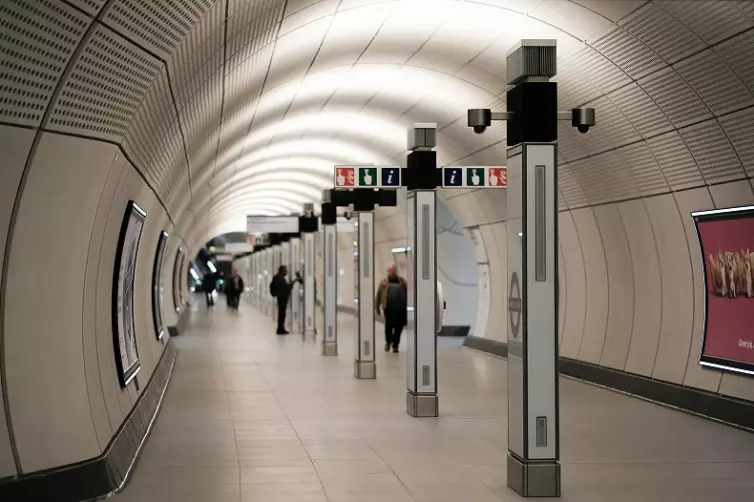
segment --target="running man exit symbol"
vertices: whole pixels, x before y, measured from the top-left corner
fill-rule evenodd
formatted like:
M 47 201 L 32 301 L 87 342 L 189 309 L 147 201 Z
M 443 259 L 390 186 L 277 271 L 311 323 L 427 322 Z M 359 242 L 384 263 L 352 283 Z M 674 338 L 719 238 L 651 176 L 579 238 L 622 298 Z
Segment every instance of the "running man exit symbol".
M 371 167 L 367 168 L 359 168 L 359 187 L 370 187 L 377 186 L 378 182 L 377 175 L 377 169 Z
M 467 167 L 466 170 L 466 185 L 472 187 L 477 186 L 481 187 L 485 186 L 485 169 L 482 167 Z
M 335 175 L 335 187 L 353 187 L 355 183 L 355 175 L 353 167 L 337 167 Z
M 381 183 L 383 187 L 401 187 L 400 172 L 400 168 L 396 167 L 384 167 L 381 172 L 382 183 Z
M 462 168 L 443 168 L 443 187 L 463 187 L 463 179 Z

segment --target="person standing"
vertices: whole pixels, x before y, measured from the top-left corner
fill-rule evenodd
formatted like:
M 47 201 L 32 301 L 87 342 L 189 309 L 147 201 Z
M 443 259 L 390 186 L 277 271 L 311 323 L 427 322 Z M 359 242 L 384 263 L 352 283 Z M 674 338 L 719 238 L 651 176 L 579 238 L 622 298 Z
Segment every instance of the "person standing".
M 386 278 L 385 276 L 381 281 L 378 287 L 375 304 L 377 316 L 381 310 L 384 314 L 385 322 L 385 351 L 387 352 L 392 347 L 394 353 L 398 353 L 402 332 L 407 323 L 407 299 L 408 289 L 406 280 L 398 275 L 395 263 L 388 266 Z
M 216 276 L 211 272 L 209 272 L 204 275 L 202 282 L 202 288 L 205 294 L 207 305 L 208 308 L 214 306 L 214 293 L 216 289 Z
M 231 276 L 226 285 L 226 293 L 228 300 L 228 306 L 235 310 L 238 310 L 240 297 L 244 290 L 244 282 L 237 269 L 234 269 Z
M 288 274 L 288 268 L 284 265 L 279 267 L 278 273 L 274 276 L 270 286 L 270 294 L 277 299 L 278 313 L 278 318 L 277 335 L 285 335 L 290 333 L 285 328 L 285 321 L 287 312 L 287 308 L 293 286 L 297 282 L 303 282 L 300 275 L 297 271 L 295 280 L 289 283 L 287 278 Z

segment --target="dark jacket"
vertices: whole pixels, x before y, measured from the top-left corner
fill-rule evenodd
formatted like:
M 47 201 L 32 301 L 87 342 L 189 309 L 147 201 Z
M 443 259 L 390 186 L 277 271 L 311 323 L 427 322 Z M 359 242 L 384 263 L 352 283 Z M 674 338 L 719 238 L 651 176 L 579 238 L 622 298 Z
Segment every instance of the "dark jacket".
M 399 276 L 391 280 L 387 277 L 383 278 L 378 287 L 377 294 L 375 300 L 376 313 L 379 315 L 381 310 L 384 315 L 391 315 L 393 322 L 398 323 L 404 326 L 407 324 L 407 305 L 391 306 L 388 305 L 388 288 L 391 281 L 398 284 L 403 288 L 404 298 L 407 303 L 407 292 L 408 286 L 406 280 Z
M 210 293 L 216 290 L 216 279 L 213 273 L 207 273 L 203 278 L 202 283 L 202 287 L 204 291 Z
M 290 295 L 293 284 L 288 282 L 287 277 L 281 274 L 276 274 L 273 278 L 273 289 L 274 289 L 276 298 L 281 302 L 287 301 Z
M 235 277 L 231 276 L 225 283 L 225 288 L 226 294 L 241 294 L 244 290 L 244 282 L 240 275 Z M 237 288 L 235 285 L 236 279 L 238 283 Z

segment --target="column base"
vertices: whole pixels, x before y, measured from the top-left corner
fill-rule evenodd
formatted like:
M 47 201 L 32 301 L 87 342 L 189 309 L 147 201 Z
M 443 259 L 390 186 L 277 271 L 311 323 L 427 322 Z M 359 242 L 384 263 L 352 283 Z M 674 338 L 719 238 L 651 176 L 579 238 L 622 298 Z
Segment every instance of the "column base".
M 337 342 L 322 342 L 322 356 L 338 356 L 338 347 Z
M 561 497 L 561 465 L 556 461 L 549 461 L 523 462 L 509 452 L 507 458 L 507 483 L 510 488 L 523 497 Z
M 407 399 L 406 403 L 407 407 L 406 411 L 411 416 L 419 418 L 434 418 L 439 416 L 439 399 L 437 394 L 416 394 L 408 390 L 406 395 Z
M 376 379 L 376 363 L 372 361 L 354 361 L 354 377 L 358 379 Z

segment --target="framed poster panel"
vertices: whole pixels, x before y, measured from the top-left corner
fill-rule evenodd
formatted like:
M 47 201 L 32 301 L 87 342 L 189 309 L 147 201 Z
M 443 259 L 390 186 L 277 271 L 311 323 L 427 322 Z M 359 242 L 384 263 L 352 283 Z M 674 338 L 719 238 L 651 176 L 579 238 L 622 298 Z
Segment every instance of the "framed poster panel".
M 179 291 L 179 277 L 181 273 L 181 258 L 183 251 L 181 247 L 179 247 L 176 252 L 174 263 L 172 279 L 172 286 L 174 307 L 176 312 L 180 312 L 181 304 L 181 295 Z
M 142 231 L 147 214 L 133 201 L 129 201 L 121 227 L 116 255 L 114 276 L 113 303 L 113 327 L 116 362 L 121 387 L 126 387 L 136 376 L 140 368 L 133 313 L 134 305 L 134 284 L 138 249 Z
M 185 268 L 185 254 L 181 251 L 180 263 L 178 273 L 179 282 L 178 283 L 178 288 L 180 301 L 180 305 L 182 306 L 186 305 L 184 294 L 184 281 L 186 280 L 188 272 Z
M 164 325 L 162 317 L 163 291 L 164 292 L 162 277 L 163 264 L 166 245 L 168 238 L 167 232 L 161 231 L 159 237 L 155 257 L 152 280 L 152 303 L 153 319 L 156 337 L 158 340 L 162 340 L 164 333 Z
M 703 337 L 700 359 L 701 365 L 754 375 L 754 206 L 742 207 L 692 213 L 696 228 L 703 265 L 705 312 Z

